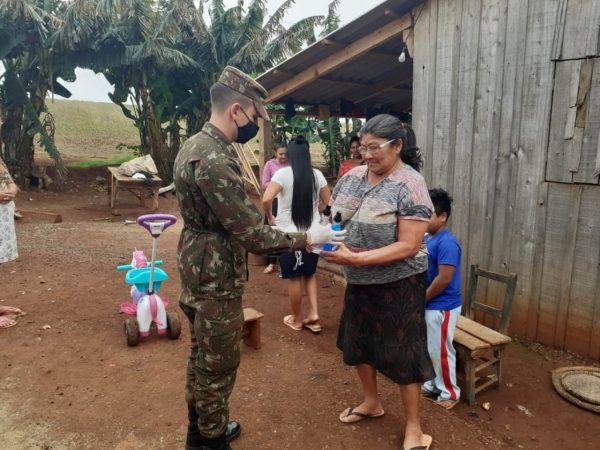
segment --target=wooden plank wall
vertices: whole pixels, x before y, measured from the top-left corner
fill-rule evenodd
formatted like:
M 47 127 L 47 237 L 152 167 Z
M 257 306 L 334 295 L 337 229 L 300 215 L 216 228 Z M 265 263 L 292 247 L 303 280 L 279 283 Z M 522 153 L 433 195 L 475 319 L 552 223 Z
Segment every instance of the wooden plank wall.
M 557 171 L 556 182 L 547 182 L 546 176 L 552 120 L 562 120 L 562 129 L 551 132 L 563 139 L 568 108 L 553 110 L 554 103 L 568 101 L 576 89 L 572 67 L 582 62 L 556 62 L 561 59 L 589 58 L 599 54 L 600 2 L 595 0 L 428 0 L 416 10 L 414 65 L 413 123 L 425 160 L 424 173 L 430 187 L 443 187 L 450 191 L 455 199 L 451 227 L 463 245 L 463 285 L 471 263 L 501 273 L 517 272 L 519 279 L 512 315 L 511 332 L 600 359 L 600 187 L 596 185 L 575 185 L 557 169 L 574 165 L 573 156 L 563 151 L 553 170 Z M 580 163 L 587 177 L 594 170 L 600 150 L 599 138 L 581 135 L 586 144 Z M 590 92 L 587 127 L 600 120 L 600 90 Z M 492 304 L 500 304 L 504 289 L 484 283 L 477 293 Z M 571 41 L 584 36 L 585 46 Z M 555 84 L 555 71 L 561 82 Z M 597 82 L 595 70 L 592 85 Z
M 600 172 L 600 110 L 600 57 L 589 57 L 584 59 L 576 59 L 556 61 L 555 87 L 552 105 L 551 128 L 548 151 L 548 159 L 545 180 L 570 183 L 598 184 Z

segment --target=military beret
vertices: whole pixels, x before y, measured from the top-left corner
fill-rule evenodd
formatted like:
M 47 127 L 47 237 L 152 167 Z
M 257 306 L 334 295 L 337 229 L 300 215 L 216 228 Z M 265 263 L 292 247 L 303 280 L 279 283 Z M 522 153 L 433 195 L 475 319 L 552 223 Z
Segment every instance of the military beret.
M 230 88 L 253 101 L 254 106 L 258 114 L 265 120 L 270 120 L 269 116 L 264 106 L 264 102 L 268 95 L 267 90 L 247 74 L 232 66 L 227 66 L 223 71 L 219 78 L 218 82 Z

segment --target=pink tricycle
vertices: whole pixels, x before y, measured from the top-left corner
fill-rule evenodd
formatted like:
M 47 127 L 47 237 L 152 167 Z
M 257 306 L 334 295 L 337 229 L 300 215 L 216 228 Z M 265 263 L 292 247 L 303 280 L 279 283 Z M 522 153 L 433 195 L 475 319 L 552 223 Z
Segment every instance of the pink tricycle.
M 179 338 L 181 331 L 179 316 L 173 312 L 166 312 L 166 302 L 158 294 L 162 282 L 168 279 L 166 272 L 156 266 L 162 264 L 162 261 L 156 261 L 157 241 L 161 234 L 177 221 L 175 216 L 163 214 L 151 214 L 138 217 L 137 223 L 147 229 L 151 235 L 153 240 L 151 261 L 147 262 L 142 252 L 136 250 L 131 265 L 117 266 L 117 270 L 128 270 L 125 279 L 126 283 L 132 286 L 131 291 L 132 303 L 123 305 L 120 311 L 137 317 L 125 319 L 125 334 L 128 346 L 136 346 L 141 338 L 149 335 L 152 322 L 156 325 L 158 335 L 166 334 L 172 339 Z

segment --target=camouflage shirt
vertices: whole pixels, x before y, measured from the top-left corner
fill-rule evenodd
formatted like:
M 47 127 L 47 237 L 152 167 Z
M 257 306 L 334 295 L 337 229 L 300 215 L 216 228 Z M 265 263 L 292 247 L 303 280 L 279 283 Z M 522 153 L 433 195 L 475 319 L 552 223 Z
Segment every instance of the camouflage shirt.
M 247 251 L 255 253 L 268 253 L 274 250 L 290 251 L 306 247 L 305 233 L 283 233 L 263 224 L 263 218 L 246 194 L 239 161 L 232 145 L 222 132 L 207 122 L 201 132 L 187 140 L 178 153 L 174 166 L 174 178 L 178 201 L 184 223 L 178 246 L 178 261 L 183 293 L 194 297 L 218 299 L 241 297 L 247 277 Z

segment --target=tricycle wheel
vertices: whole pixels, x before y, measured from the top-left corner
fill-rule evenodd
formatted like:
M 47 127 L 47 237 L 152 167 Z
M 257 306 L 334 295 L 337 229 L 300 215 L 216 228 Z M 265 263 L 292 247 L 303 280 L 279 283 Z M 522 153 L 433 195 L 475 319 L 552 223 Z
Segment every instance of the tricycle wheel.
M 181 325 L 179 317 L 177 313 L 167 313 L 167 321 L 168 335 L 170 339 L 178 339 L 181 333 Z
M 140 338 L 139 329 L 136 318 L 129 318 L 125 320 L 125 333 L 127 345 L 131 347 L 136 346 L 139 342 Z

